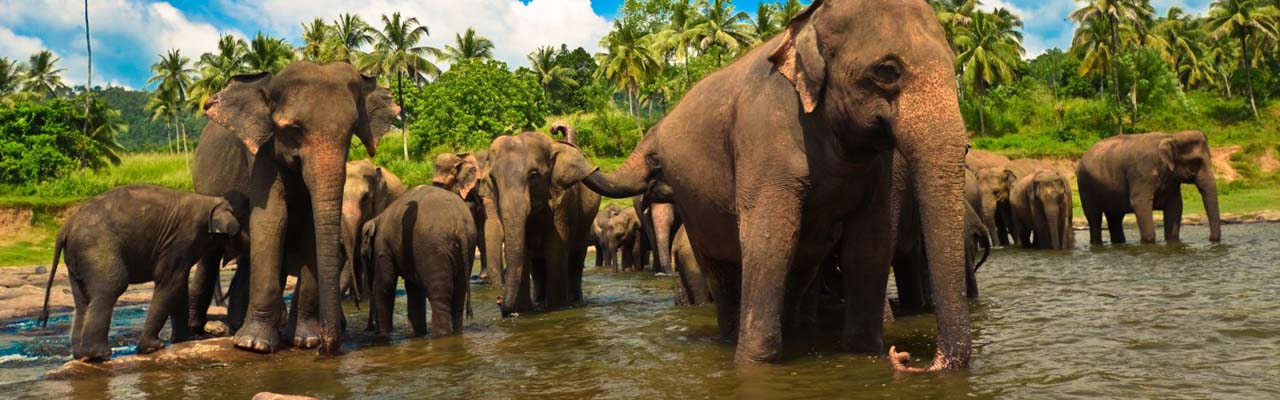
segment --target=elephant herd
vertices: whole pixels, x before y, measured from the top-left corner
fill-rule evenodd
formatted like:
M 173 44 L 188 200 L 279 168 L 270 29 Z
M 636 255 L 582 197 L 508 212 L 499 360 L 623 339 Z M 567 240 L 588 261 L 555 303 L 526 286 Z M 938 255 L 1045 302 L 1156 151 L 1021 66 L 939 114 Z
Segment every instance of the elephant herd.
M 819 305 L 838 305 L 844 351 L 883 355 L 886 294 L 891 267 L 905 307 L 932 308 L 937 318 L 936 354 L 927 368 L 905 366 L 909 356 L 889 346 L 890 362 L 899 370 L 922 371 L 967 368 L 972 351 L 968 302 L 978 292 L 974 274 L 993 242 L 1050 248 L 1070 247 L 1071 188 L 1064 178 L 1037 162 L 966 150 L 967 137 L 955 92 L 954 55 L 928 3 L 887 0 L 816 0 L 788 23 L 784 31 L 693 86 L 674 109 L 646 133 L 618 170 L 606 173 L 593 166 L 575 145 L 572 127 L 552 125 L 567 141 L 534 132 L 498 136 L 484 152 L 439 155 L 431 185 L 406 189 L 396 176 L 366 161 L 347 161 L 353 135 L 372 156 L 400 110 L 386 90 L 348 64 L 295 62 L 279 73 L 237 76 L 204 106 L 210 122 L 202 134 L 193 170 L 196 195 L 143 186 L 120 188 L 88 201 L 59 233 L 57 254 L 65 249 L 77 307 L 72 332 L 73 355 L 79 359 L 107 358 L 106 336 L 111 306 L 125 285 L 154 280 L 158 284 L 139 352 L 160 348 L 156 334 L 168 317 L 178 341 L 203 332 L 219 266 L 233 258 L 238 265 L 230 287 L 227 321 L 238 349 L 273 353 L 286 337 L 292 345 L 338 355 L 347 326 L 341 307 L 345 292 L 370 301 L 369 329 L 385 334 L 390 328 L 395 283 L 404 279 L 413 332 L 436 335 L 459 334 L 463 316 L 470 311 L 469 270 L 479 253 L 482 280 L 503 287 L 497 304 L 503 316 L 571 307 L 583 301 L 582 278 L 588 245 L 598 247 L 596 265 L 639 270 L 652 251 L 655 270 L 678 276 L 680 303 L 714 303 L 721 339 L 735 344 L 736 363 L 776 362 L 785 341 L 820 322 Z M 1176 182 L 1196 182 L 1204 193 L 1215 240 L 1219 238 L 1213 181 L 1203 134 L 1134 135 L 1104 140 L 1080 162 L 1080 191 L 1093 242 L 1100 242 L 1101 215 L 1112 222 L 1112 242 L 1124 241 L 1118 218 L 1136 211 L 1144 240 L 1155 239 L 1149 213 L 1154 207 L 1174 216 L 1182 207 Z M 299 276 L 291 304 L 285 307 L 285 276 Z M 602 197 L 632 200 L 632 207 L 600 207 Z M 1177 227 L 1166 221 L 1166 239 L 1177 239 Z

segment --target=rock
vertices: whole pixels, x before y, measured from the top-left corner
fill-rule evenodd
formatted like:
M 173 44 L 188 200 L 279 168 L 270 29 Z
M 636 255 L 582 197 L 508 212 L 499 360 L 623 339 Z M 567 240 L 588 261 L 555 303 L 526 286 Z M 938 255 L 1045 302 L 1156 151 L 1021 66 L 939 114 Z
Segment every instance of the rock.
M 146 369 L 161 368 L 196 368 L 215 365 L 245 362 L 267 356 L 259 354 L 235 349 L 232 343 L 232 338 L 226 337 L 204 340 L 192 341 L 171 345 L 152 354 L 123 356 L 99 363 L 92 363 L 76 360 L 70 361 L 46 373 L 45 377 L 49 379 L 74 379 L 89 375 L 105 374 L 110 375 Z
M 43 266 L 37 266 L 34 271 L 34 274 L 47 274 L 48 272 L 47 268 Z
M 259 392 L 251 399 L 256 400 L 317 400 L 316 398 L 307 396 L 290 395 L 267 392 Z

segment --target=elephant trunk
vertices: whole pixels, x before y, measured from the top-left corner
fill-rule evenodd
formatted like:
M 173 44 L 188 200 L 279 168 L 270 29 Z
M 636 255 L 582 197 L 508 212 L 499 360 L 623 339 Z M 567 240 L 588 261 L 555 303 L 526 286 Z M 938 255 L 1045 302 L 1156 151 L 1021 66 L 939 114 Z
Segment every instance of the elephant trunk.
M 651 133 L 646 135 L 616 172 L 606 174 L 601 171 L 595 171 L 582 181 L 590 189 L 603 196 L 611 198 L 627 198 L 642 194 L 648 189 L 648 180 L 655 170 L 650 164 L 650 159 L 656 150 L 656 135 Z
M 563 121 L 559 121 L 552 124 L 551 129 L 551 133 L 561 133 L 563 136 L 565 141 L 576 146 L 576 132 L 571 125 Z
M 1063 228 L 1062 224 L 1063 212 L 1057 201 L 1052 201 L 1049 199 L 1042 199 L 1044 202 L 1043 206 L 1045 223 L 1047 226 L 1045 230 L 1049 239 L 1038 247 L 1046 249 L 1063 249 L 1065 247 L 1062 241 L 1063 237 Z
M 505 266 L 503 295 L 497 301 L 503 317 L 509 316 L 518 311 L 518 307 L 523 306 L 522 289 L 528 283 L 524 281 L 527 275 L 526 238 L 526 229 L 530 211 L 529 198 L 527 188 L 521 188 L 502 192 L 499 199 L 499 212 L 503 230 L 503 246 Z
M 1210 232 L 1210 242 L 1219 242 L 1221 239 L 1221 223 L 1219 209 L 1216 180 L 1211 168 L 1205 168 L 1198 173 L 1195 181 L 1198 191 L 1200 192 L 1207 216 L 1209 220 Z
M 503 241 L 504 235 L 497 207 L 492 197 L 486 195 L 482 200 L 485 210 L 485 215 L 483 231 L 485 249 L 483 256 L 486 258 L 483 275 L 489 285 L 496 285 L 502 284 L 503 274 L 503 259 L 505 255 L 503 251 Z
M 952 64 L 944 59 L 924 60 L 914 89 L 903 91 L 899 99 L 894 127 L 899 149 L 911 167 L 923 230 L 938 328 L 935 357 L 928 371 L 963 368 L 969 365 L 972 348 L 964 262 L 964 217 L 965 213 L 964 182 L 966 133 L 959 109 Z M 899 355 L 891 348 L 890 359 L 899 370 L 911 370 L 898 363 Z
M 984 226 L 991 232 L 999 232 L 996 223 L 996 215 L 999 207 L 994 195 L 994 194 L 985 192 L 981 194 L 981 206 L 982 213 L 981 220 Z
M 348 144 L 313 145 L 320 150 L 308 157 L 304 154 L 302 170 L 303 179 L 310 193 L 314 220 L 316 251 L 316 275 L 318 283 L 319 315 L 321 322 L 321 353 L 337 354 L 341 351 L 343 314 L 340 289 L 340 280 L 342 263 L 340 236 L 342 217 L 341 208 L 346 175 L 345 170 Z

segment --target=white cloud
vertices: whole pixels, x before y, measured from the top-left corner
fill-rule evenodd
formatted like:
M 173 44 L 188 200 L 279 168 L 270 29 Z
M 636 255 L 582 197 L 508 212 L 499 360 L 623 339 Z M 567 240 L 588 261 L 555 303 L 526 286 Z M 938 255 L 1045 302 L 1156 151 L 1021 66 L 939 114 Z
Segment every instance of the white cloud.
M 224 0 L 223 6 L 245 21 L 264 24 L 273 35 L 297 38 L 300 30 L 299 24 L 317 17 L 332 21 L 339 13 L 355 13 L 376 28 L 381 28 L 380 16 L 400 12 L 403 18 L 415 17 L 430 29 L 430 35 L 423 44 L 441 48 L 454 42 L 454 36 L 470 27 L 495 43 L 495 57 L 512 65 L 526 65 L 525 56 L 540 46 L 566 44 L 571 48 L 582 46 L 592 52 L 598 51 L 598 40 L 610 31 L 609 22 L 593 12 L 589 0 L 530 0 L 528 4 L 515 0 L 367 0 L 363 1 L 323 0 L 304 2 L 289 0 Z
M 46 48 L 40 39 L 36 38 L 19 35 L 12 31 L 0 25 L 0 57 L 6 57 L 21 61 L 25 61 L 32 54 Z

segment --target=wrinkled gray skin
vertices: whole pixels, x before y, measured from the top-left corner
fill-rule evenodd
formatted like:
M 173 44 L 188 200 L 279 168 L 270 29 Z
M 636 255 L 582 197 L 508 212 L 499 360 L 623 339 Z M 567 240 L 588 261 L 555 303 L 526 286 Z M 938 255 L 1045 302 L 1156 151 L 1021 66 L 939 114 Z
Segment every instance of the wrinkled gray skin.
M 615 198 L 628 198 L 656 188 L 669 191 L 701 267 L 711 283 L 722 338 L 737 342 L 736 363 L 777 361 L 782 347 L 784 310 L 791 310 L 816 277 L 819 263 L 837 244 L 844 260 L 862 261 L 844 271 L 847 301 L 843 339 L 846 351 L 882 354 L 884 299 L 897 223 L 890 210 L 892 150 L 898 149 L 912 172 L 916 193 L 929 200 L 921 208 L 939 327 L 936 356 L 928 370 L 957 369 L 969 366 L 971 342 L 963 265 L 964 163 L 966 137 L 955 91 L 954 55 L 931 7 L 924 1 L 868 0 L 818 0 L 796 16 L 783 32 L 696 84 L 673 110 L 648 132 L 618 172 L 593 174 L 583 182 L 599 193 Z M 901 354 L 889 352 L 896 369 L 917 370 L 901 365 Z
M 1164 210 L 1164 237 L 1166 241 L 1180 240 L 1179 236 L 1183 209 L 1180 184 L 1195 184 L 1201 195 L 1209 223 L 1211 243 L 1220 241 L 1221 235 L 1217 189 L 1207 137 L 1200 131 L 1186 131 L 1175 134 L 1153 133 L 1115 136 L 1099 142 L 1083 155 L 1077 167 L 1077 177 L 1083 210 L 1090 226 L 1090 242 L 1101 245 L 1102 216 L 1106 217 L 1112 243 L 1124 243 L 1125 239 L 1122 222 L 1125 213 L 1135 213 L 1143 243 L 1155 242 L 1155 227 L 1152 210 Z
M 487 169 L 488 182 L 502 227 L 504 260 L 503 295 L 497 301 L 503 316 L 532 310 L 535 300 L 551 310 L 579 304 L 582 299 L 582 270 L 585 258 L 587 237 L 599 206 L 600 197 L 579 183 L 596 170 L 576 147 L 567 143 L 554 141 L 543 133 L 528 132 L 518 135 L 501 135 L 490 145 Z
M 642 228 L 646 236 L 646 250 L 653 252 L 653 272 L 658 273 L 674 273 L 672 262 L 671 248 L 675 234 L 679 226 L 679 219 L 672 204 L 654 202 L 647 200 L 644 195 L 633 197 L 633 205 L 641 219 Z M 648 256 L 642 256 L 644 261 L 648 263 Z
M 366 297 L 368 283 L 357 279 L 357 273 L 354 268 L 356 237 L 361 226 L 366 222 L 381 213 L 393 201 L 405 193 L 406 189 L 398 177 L 391 172 L 377 166 L 368 160 L 359 160 L 347 162 L 346 177 L 342 205 L 342 226 L 341 237 L 345 259 L 341 284 L 342 293 L 352 292 L 357 300 Z
M 711 296 L 710 288 L 698 265 L 686 232 L 682 227 L 677 230 L 671 249 L 674 267 L 680 283 L 677 288 L 676 305 L 698 305 L 711 303 L 715 300 Z
M 285 273 L 300 273 L 294 309 L 285 332 L 297 347 L 320 348 L 324 354 L 339 354 L 344 322 L 341 304 L 340 280 L 343 257 L 340 237 L 347 156 L 352 136 L 358 136 L 371 156 L 375 153 L 378 139 L 388 130 L 399 111 L 387 90 L 377 86 L 375 78 L 362 76 L 352 65 L 338 62 L 322 65 L 301 61 L 290 64 L 278 74 L 263 73 L 233 77 L 226 87 L 205 104 L 205 112 L 212 122 L 234 133 L 254 158 L 249 187 L 250 207 L 250 299 L 244 324 L 235 332 L 235 347 L 258 352 L 271 352 L 279 348 L 279 316 L 283 309 L 282 292 Z
M 490 258 L 485 231 L 489 213 L 496 213 L 496 210 L 487 210 L 485 198 L 482 194 L 485 184 L 482 177 L 483 165 L 477 155 L 469 153 L 443 153 L 437 156 L 434 166 L 433 186 L 458 194 L 466 203 L 476 226 L 475 230 L 480 234 L 475 242 L 475 248 L 469 249 L 474 253 L 477 249 L 480 255 L 481 269 L 480 277 L 487 283 L 500 284 L 500 260 L 498 272 L 491 271 L 488 258 Z M 496 233 L 497 240 L 498 248 L 501 249 L 500 233 Z M 480 154 L 486 158 L 488 154 Z
M 254 156 L 234 133 L 215 123 L 209 123 L 203 128 L 193 159 L 192 174 L 195 193 L 224 197 L 229 201 L 242 228 L 247 232 L 249 225 L 249 188 Z M 206 333 L 222 335 L 228 332 L 205 332 L 208 309 L 215 297 L 221 297 L 219 279 L 219 267 L 233 259 L 237 262 L 236 272 L 229 287 L 226 322 L 233 331 L 242 325 L 248 305 L 249 287 L 248 283 L 251 267 L 247 247 L 243 252 L 227 247 L 220 251 L 213 251 L 201 258 L 191 277 L 189 292 L 189 316 L 188 329 L 197 334 Z
M 595 218 L 591 228 L 591 234 L 588 238 L 588 245 L 596 247 L 596 255 L 595 266 L 613 266 L 606 261 L 611 253 L 605 246 L 608 240 L 605 234 L 605 228 L 608 224 L 609 220 L 621 212 L 623 207 L 613 204 L 600 208 Z
M 358 246 L 360 270 L 369 272 L 372 285 L 369 311 L 378 335 L 387 335 L 391 332 L 397 282 L 399 278 L 404 278 L 407 297 L 407 316 L 415 334 L 439 337 L 462 333 L 464 315 L 467 308 L 470 274 L 478 232 L 469 207 L 457 193 L 433 186 L 417 186 L 393 203 L 381 214 L 363 225 Z M 427 327 L 426 314 L 428 303 L 431 308 L 430 331 Z M 470 179 L 474 185 L 474 174 Z
M 614 272 L 618 272 L 634 270 L 638 271 L 643 270 L 643 243 L 645 239 L 640 219 L 633 208 L 624 208 L 608 220 L 604 228 L 605 247 L 608 251 L 606 265 L 613 267 Z M 617 259 L 620 252 L 621 260 Z
M 990 167 L 981 169 L 974 174 L 977 181 L 979 200 L 980 204 L 974 207 L 979 213 L 984 224 L 993 233 L 1001 245 L 1015 244 L 1021 245 L 1016 236 L 1010 241 L 1009 236 L 1020 229 L 1009 200 L 1010 192 L 1014 184 L 1017 180 L 1013 172 L 1003 167 Z
M 71 334 L 72 356 L 78 360 L 102 360 L 110 357 L 112 352 L 108 337 L 114 305 L 129 285 L 155 281 L 155 287 L 137 348 L 140 354 L 152 353 L 165 345 L 158 335 L 168 318 L 174 343 L 189 340 L 193 334 L 188 329 L 188 275 L 192 265 L 208 254 L 220 251 L 240 233 L 240 226 L 228 201 L 220 197 L 190 194 L 150 185 L 129 185 L 110 190 L 83 203 L 65 223 L 57 236 L 54 258 L 46 291 L 44 308 L 40 320 L 42 325 L 47 324 L 49 294 L 56 272 L 59 254 L 64 254 L 75 305 Z
M 1073 233 L 1071 224 L 1073 211 L 1072 196 L 1069 182 L 1055 171 L 1042 169 L 1019 179 L 1011 192 L 1011 203 L 1022 230 L 1015 233 L 1023 247 L 1058 250 L 1071 248 L 1073 244 Z M 1030 239 L 1034 232 L 1034 240 Z

